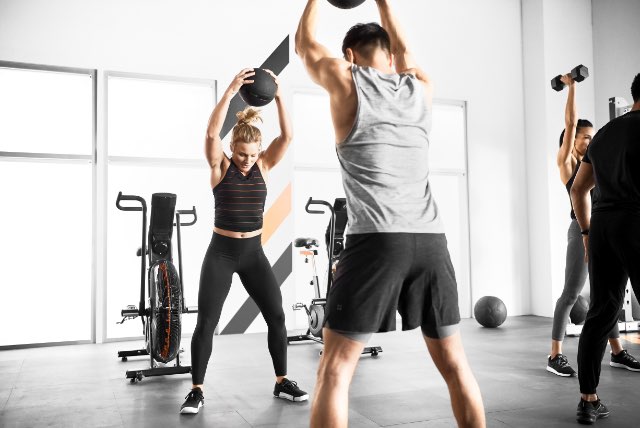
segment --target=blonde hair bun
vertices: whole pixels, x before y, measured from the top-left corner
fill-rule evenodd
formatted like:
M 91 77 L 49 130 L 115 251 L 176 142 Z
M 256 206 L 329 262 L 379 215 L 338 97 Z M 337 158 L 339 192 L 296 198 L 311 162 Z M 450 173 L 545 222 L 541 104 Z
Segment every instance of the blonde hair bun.
M 260 111 L 253 108 L 249 107 L 244 110 L 237 112 L 236 115 L 239 125 L 248 125 L 254 122 L 261 121 L 263 120 L 260 116 Z
M 242 142 L 253 143 L 251 142 L 261 143 L 262 137 L 260 130 L 255 126 L 252 123 L 263 120 L 260 116 L 260 110 L 249 107 L 241 111 L 237 112 L 236 115 L 238 122 L 234 127 L 232 133 L 232 142 Z

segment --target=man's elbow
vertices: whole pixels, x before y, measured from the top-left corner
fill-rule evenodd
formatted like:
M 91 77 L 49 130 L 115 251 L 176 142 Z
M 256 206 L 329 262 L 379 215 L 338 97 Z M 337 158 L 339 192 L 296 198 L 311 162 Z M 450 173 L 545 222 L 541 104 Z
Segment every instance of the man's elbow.
M 304 33 L 300 30 L 302 29 L 298 29 L 296 32 L 294 40 L 294 50 L 297 55 L 302 56 L 303 52 L 304 52 L 305 46 Z
M 300 36 L 299 38 L 297 34 L 296 37 L 294 48 L 295 53 L 301 58 L 303 59 L 305 55 L 308 45 L 305 41 L 304 42 Z
M 391 53 L 395 56 L 402 56 L 411 55 L 411 51 L 410 53 L 406 44 L 395 43 L 395 44 L 391 46 Z

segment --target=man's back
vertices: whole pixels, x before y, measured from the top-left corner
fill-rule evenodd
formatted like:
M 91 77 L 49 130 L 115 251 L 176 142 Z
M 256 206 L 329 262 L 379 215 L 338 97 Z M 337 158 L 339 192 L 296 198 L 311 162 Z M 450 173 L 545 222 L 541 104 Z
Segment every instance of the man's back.
M 344 186 L 347 198 L 350 226 L 350 233 L 398 232 L 417 233 L 443 233 L 443 229 L 429 184 L 428 152 L 431 123 L 431 111 L 425 98 L 423 84 L 410 74 L 385 74 L 374 68 L 352 65 L 352 72 L 357 94 L 357 113 L 353 127 L 345 139 L 337 144 L 337 152 L 341 166 Z
M 588 150 L 586 160 L 593 165 L 596 184 L 596 195 L 593 207 L 594 212 L 617 210 L 632 210 L 640 213 L 640 111 L 633 111 L 613 120 L 602 128 L 596 135 Z

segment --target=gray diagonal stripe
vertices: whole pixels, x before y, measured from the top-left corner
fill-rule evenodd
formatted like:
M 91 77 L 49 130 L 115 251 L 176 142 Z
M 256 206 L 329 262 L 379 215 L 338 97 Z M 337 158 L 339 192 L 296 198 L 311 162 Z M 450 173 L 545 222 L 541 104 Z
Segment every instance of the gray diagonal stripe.
M 244 333 L 260 313 L 259 308 L 251 297 L 249 296 L 220 334 L 231 334 Z M 292 245 L 290 244 L 272 267 L 278 286 L 281 287 L 284 282 L 290 275 L 292 271 Z
M 289 35 L 288 34 L 281 43 L 265 61 L 259 68 L 272 70 L 274 74 L 279 75 L 288 64 L 289 62 Z M 247 105 L 240 97 L 237 93 L 232 99 L 220 133 L 220 139 L 224 138 L 229 131 L 235 126 L 237 120 L 236 115 L 237 112 L 243 110 Z

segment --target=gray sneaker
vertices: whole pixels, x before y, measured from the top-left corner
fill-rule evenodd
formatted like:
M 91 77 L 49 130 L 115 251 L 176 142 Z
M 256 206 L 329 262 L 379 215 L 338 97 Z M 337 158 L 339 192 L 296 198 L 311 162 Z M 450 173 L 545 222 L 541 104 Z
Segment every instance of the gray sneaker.
M 627 370 L 636 372 L 640 372 L 640 362 L 639 362 L 625 350 L 622 350 L 619 354 L 615 355 L 611 352 L 611 358 L 610 365 L 611 367 L 627 369 Z
M 198 414 L 199 410 L 204 404 L 204 398 L 202 390 L 199 388 L 193 388 L 186 397 L 185 401 L 181 407 L 180 414 Z
M 276 383 L 274 389 L 273 393 L 275 397 L 281 398 L 296 402 L 305 401 L 309 399 L 308 393 L 298 388 L 297 383 L 286 378 L 280 383 Z
M 546 370 L 552 373 L 562 377 L 573 377 L 577 375 L 573 368 L 569 365 L 568 360 L 566 356 L 562 354 L 557 354 L 552 360 L 549 355 Z

